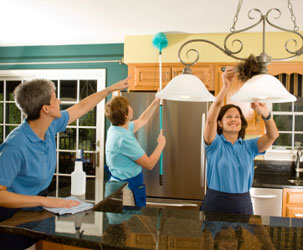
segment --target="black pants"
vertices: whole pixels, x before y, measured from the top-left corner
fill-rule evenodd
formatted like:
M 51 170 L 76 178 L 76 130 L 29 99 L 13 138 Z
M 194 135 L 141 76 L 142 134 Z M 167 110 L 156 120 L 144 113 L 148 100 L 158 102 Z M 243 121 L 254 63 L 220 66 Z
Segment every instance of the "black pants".
M 219 212 L 233 214 L 252 215 L 253 213 L 253 209 L 249 191 L 246 193 L 226 193 L 217 191 L 210 189 L 208 189 L 200 210 L 207 212 Z
M 38 240 L 19 235 L 11 234 L 0 232 L 0 250 L 23 250 L 31 246 L 37 242 Z M 13 216 L 20 208 L 8 208 L 0 207 L 0 221 L 3 221 Z M 40 196 L 47 196 L 48 190 L 46 189 L 37 194 Z

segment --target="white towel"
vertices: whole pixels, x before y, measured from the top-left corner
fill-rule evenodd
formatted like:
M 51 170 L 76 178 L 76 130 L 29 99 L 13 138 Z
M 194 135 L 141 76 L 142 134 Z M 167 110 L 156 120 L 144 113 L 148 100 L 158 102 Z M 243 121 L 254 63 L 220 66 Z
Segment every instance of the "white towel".
M 90 209 L 93 207 L 93 204 L 85 202 L 82 201 L 75 197 L 71 196 L 72 197 L 67 197 L 63 199 L 74 200 L 79 201 L 80 203 L 79 205 L 74 207 L 68 208 L 56 208 L 42 207 L 45 209 L 53 213 L 60 214 L 58 215 L 69 214 L 73 214 Z

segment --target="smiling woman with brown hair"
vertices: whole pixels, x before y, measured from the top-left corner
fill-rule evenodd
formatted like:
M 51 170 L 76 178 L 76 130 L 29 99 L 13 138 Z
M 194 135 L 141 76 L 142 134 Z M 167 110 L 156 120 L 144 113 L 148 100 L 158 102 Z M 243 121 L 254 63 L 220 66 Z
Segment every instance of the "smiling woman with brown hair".
M 210 108 L 207 119 L 204 132 L 204 141 L 207 159 L 207 179 L 208 189 L 204 200 L 201 207 L 202 211 L 231 213 L 240 214 L 253 214 L 253 210 L 249 190 L 252 185 L 254 174 L 254 160 L 255 156 L 266 153 L 264 152 L 275 141 L 279 134 L 276 126 L 266 105 L 262 103 L 252 103 L 251 108 L 255 110 L 265 121 L 266 133 L 258 138 L 244 140 L 245 130 L 247 127 L 247 122 L 244 117 L 241 110 L 238 106 L 230 104 L 222 106 L 225 96 L 232 84 L 233 79 L 236 74 L 236 70 L 232 67 L 226 67 L 223 77 L 223 86 Z M 251 77 L 253 60 L 250 56 L 243 65 L 239 65 L 242 72 L 248 72 Z

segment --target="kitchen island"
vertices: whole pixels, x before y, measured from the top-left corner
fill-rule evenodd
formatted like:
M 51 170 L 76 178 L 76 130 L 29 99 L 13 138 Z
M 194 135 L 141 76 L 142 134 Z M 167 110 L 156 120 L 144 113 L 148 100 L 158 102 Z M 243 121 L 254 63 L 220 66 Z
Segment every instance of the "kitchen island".
M 91 210 L 78 213 L 59 216 L 42 209 L 30 210 L 20 210 L 10 218 L 0 223 L 0 231 L 47 241 L 90 249 L 303 249 L 303 219 L 262 216 L 244 216 L 221 214 L 206 214 L 197 210 L 185 209 L 144 207 L 146 208 L 122 207 L 121 192 L 122 186 L 113 189 L 113 193 L 98 204 Z

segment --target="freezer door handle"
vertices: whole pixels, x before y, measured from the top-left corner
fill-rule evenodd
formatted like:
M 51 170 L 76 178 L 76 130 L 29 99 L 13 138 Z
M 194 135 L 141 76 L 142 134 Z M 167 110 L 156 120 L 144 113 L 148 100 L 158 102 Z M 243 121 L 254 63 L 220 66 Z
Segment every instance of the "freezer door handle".
M 262 199 L 268 199 L 277 198 L 277 195 L 251 195 L 251 198 Z
M 199 204 L 189 203 L 171 203 L 155 202 L 146 202 L 146 205 L 152 205 L 163 206 L 178 207 L 197 207 L 198 205 Z

